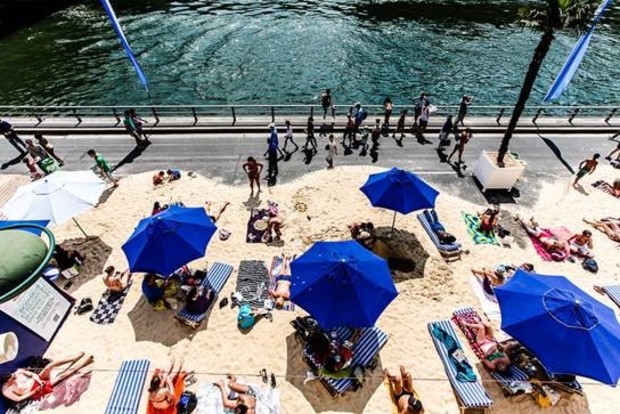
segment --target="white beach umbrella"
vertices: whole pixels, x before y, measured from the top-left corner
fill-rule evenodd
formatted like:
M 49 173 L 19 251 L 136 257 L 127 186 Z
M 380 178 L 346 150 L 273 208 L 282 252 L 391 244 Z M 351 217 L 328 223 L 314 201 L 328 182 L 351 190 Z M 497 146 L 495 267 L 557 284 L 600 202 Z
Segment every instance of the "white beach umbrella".
M 94 207 L 107 187 L 106 183 L 91 171 L 57 171 L 45 177 L 26 185 L 19 187 L 15 194 L 0 211 L 10 220 L 50 220 L 50 225 L 55 225 L 73 217 L 79 213 Z

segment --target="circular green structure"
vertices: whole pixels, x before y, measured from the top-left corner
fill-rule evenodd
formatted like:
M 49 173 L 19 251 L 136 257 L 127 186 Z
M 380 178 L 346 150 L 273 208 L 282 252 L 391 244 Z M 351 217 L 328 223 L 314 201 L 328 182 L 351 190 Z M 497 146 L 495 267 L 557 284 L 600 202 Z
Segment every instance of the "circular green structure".
M 21 293 L 37 281 L 45 267 L 51 258 L 55 247 L 55 240 L 53 234 L 47 228 L 32 224 L 22 224 L 0 229 L 0 264 L 0 303 L 8 301 Z M 39 237 L 31 233 L 19 229 L 26 227 L 34 227 L 45 233 L 49 241 L 49 246 Z

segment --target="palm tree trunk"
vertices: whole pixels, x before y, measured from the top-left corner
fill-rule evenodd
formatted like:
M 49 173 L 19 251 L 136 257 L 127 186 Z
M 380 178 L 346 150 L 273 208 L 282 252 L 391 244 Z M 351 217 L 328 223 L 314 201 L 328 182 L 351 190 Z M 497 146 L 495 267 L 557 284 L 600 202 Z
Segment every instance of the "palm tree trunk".
M 547 54 L 554 39 L 553 30 L 548 30 L 543 34 L 535 51 L 527 73 L 517 102 L 512 112 L 511 118 L 500 146 L 497 161 L 498 166 L 503 167 L 504 156 L 508 152 L 509 144 L 516 127 L 517 123 L 525 108 L 527 102 L 543 61 Z

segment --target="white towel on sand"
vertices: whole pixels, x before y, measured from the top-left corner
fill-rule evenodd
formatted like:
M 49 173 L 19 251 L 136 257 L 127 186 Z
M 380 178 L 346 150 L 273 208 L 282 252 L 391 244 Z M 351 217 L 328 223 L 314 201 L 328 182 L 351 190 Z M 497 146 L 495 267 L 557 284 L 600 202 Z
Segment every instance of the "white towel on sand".
M 470 284 L 474 293 L 478 299 L 484 312 L 490 320 L 501 321 L 501 312 L 498 303 L 492 300 L 489 295 L 485 292 L 480 282 L 476 276 L 472 275 L 470 277 Z

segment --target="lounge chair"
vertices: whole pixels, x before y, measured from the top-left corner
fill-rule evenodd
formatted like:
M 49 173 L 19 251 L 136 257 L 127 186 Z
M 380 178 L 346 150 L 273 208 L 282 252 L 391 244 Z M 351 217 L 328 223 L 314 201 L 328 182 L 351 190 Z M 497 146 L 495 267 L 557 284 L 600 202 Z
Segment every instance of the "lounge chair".
M 387 343 L 388 337 L 386 333 L 376 327 L 370 328 L 363 328 L 362 333 L 358 341 L 353 345 L 353 356 L 350 367 L 369 367 L 384 345 Z M 335 397 L 342 395 L 351 388 L 353 387 L 356 381 L 350 377 L 339 379 L 330 378 L 323 376 L 318 377 L 330 394 Z M 343 327 L 333 330 L 336 332 L 338 341 L 342 342 L 351 337 L 351 329 Z M 321 368 L 321 364 L 315 358 L 304 350 L 304 355 L 307 362 L 316 372 Z
M 442 320 L 429 323 L 428 329 L 439 356 L 444 366 L 445 371 L 459 401 L 459 409 L 462 414 L 468 409 L 476 409 L 484 412 L 488 412 L 493 404 L 493 400 L 489 396 L 479 380 L 473 381 L 462 381 L 457 378 L 458 371 L 451 361 L 451 357 L 445 344 L 433 335 L 433 329 L 439 328 L 452 337 L 460 349 L 462 350 L 460 343 L 452 326 L 449 320 Z M 469 365 L 467 358 L 463 357 L 462 361 Z
M 201 285 L 207 289 L 211 288 L 214 295 L 211 307 L 216 301 L 218 296 L 231 274 L 233 269 L 231 265 L 219 262 L 215 262 L 209 270 L 205 278 L 202 279 Z M 184 307 L 175 316 L 176 319 L 195 329 L 197 329 L 208 313 L 208 310 L 203 313 L 192 313 Z
M 620 307 L 620 285 L 611 285 L 609 286 L 603 286 L 602 288 L 605 294 L 619 307 Z
M 142 396 L 142 392 L 148 371 L 150 361 L 146 360 L 127 360 L 122 363 L 113 388 L 112 393 L 104 414 L 136 414 Z
M 506 373 L 502 373 L 490 370 L 485 367 L 487 371 L 497 382 L 506 396 L 511 396 L 518 395 L 524 392 L 531 392 L 531 386 L 528 375 L 520 369 L 514 365 L 510 365 Z M 473 351 L 480 360 L 484 359 L 484 354 L 475 340 L 474 333 L 467 327 L 461 323 L 464 318 L 469 323 L 478 323 L 482 321 L 476 311 L 470 307 L 465 307 L 454 311 L 452 320 L 462 331 L 468 340 Z
M 441 244 L 437 235 L 432 229 L 426 218 L 422 212 L 416 216 L 429 236 L 431 240 L 446 262 L 453 260 L 461 259 L 462 249 L 461 243 L 457 242 L 450 244 Z

